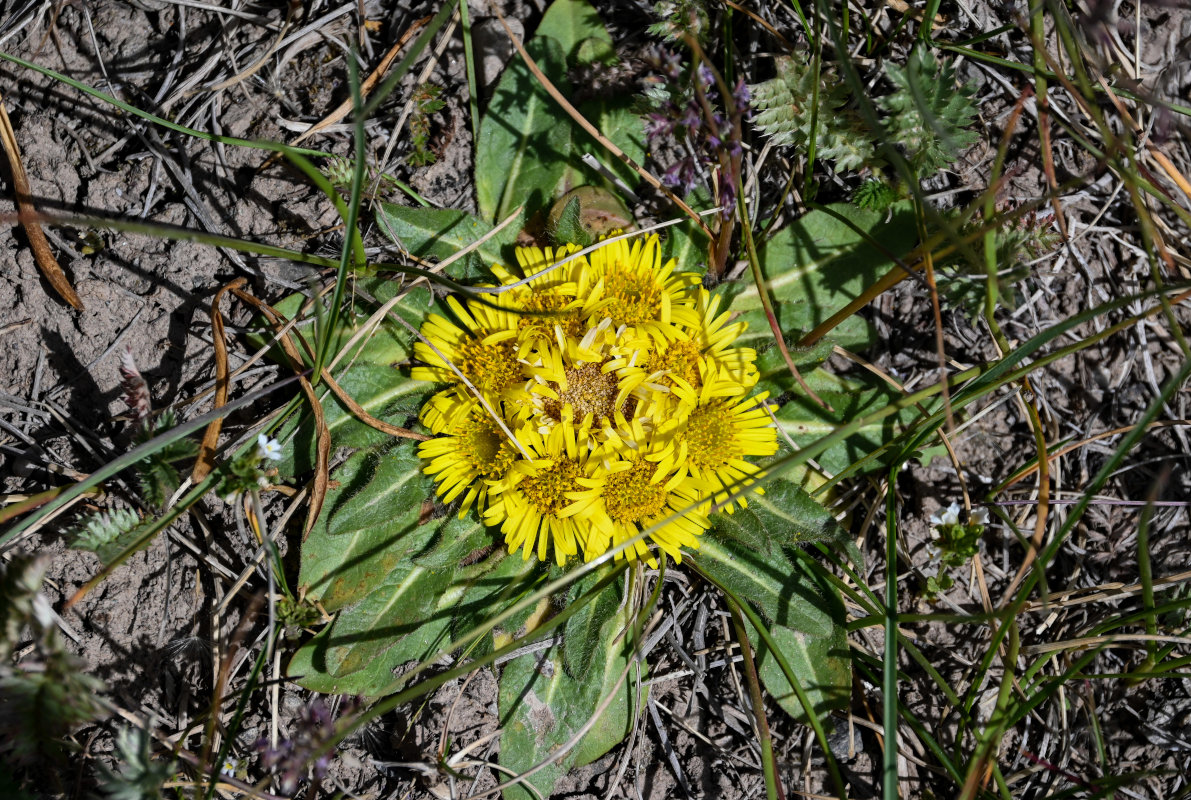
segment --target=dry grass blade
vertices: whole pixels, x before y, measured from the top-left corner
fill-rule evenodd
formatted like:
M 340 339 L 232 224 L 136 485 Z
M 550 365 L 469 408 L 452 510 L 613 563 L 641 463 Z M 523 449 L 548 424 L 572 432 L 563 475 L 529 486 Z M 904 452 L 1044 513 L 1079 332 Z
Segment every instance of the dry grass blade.
M 229 387 L 229 377 L 227 351 L 223 318 L 219 310 L 220 302 L 227 291 L 236 291 L 246 284 L 246 279 L 241 277 L 234 280 L 219 289 L 212 300 L 210 312 L 212 326 L 216 379 L 214 408 L 218 409 L 227 403 Z M 213 420 L 205 430 L 195 465 L 192 471 L 192 481 L 196 484 L 204 480 L 213 468 L 215 455 L 223 420 L 220 416 Z
M 57 293 L 73 307 L 83 311 L 84 305 L 58 263 L 38 222 L 26 217 L 37 214 L 32 204 L 30 186 L 22 163 L 18 144 L 1 95 L 0 97 L 0 139 L 7 155 L 11 171 L 18 214 L 27 236 L 37 264 L 43 275 Z
M 385 55 L 377 67 L 360 85 L 360 93 L 361 99 L 365 98 L 385 76 L 400 52 L 433 17 L 428 15 L 414 22 Z M 339 122 L 353 110 L 353 101 L 349 98 L 339 105 L 336 109 L 291 142 L 295 146 L 318 132 Z
M 256 61 L 241 72 L 226 79 L 205 90 L 212 93 L 218 92 L 236 85 L 256 74 L 269 60 L 277 51 L 289 30 L 293 19 L 295 8 L 295 4 L 290 4 L 285 21 L 278 31 L 274 41 Z M 193 94 L 203 90 L 197 88 L 187 94 Z
M 432 438 L 423 434 L 388 423 L 371 415 L 360 406 L 332 377 L 325 368 L 322 373 L 322 380 L 357 419 L 375 429 L 393 437 L 412 439 L 416 441 L 425 441 Z

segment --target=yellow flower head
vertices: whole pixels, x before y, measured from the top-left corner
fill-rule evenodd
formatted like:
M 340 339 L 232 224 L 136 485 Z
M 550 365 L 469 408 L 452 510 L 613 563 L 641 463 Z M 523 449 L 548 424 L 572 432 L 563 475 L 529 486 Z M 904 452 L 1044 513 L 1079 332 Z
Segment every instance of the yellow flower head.
M 573 556 L 591 560 L 616 547 L 618 556 L 656 564 L 652 545 L 678 561 L 684 548 L 697 548 L 713 504 L 731 511 L 761 473 L 749 459 L 776 453 L 776 433 L 764 404 L 765 395 L 748 396 L 758 379 L 754 350 L 732 346 L 746 326 L 719 309 L 721 300 L 701 287 L 697 274 L 675 272 L 676 261 L 662 262 L 657 235 L 645 239 L 608 241 L 583 258 L 576 247 L 518 249 L 518 268 L 492 267 L 500 286 L 484 296 L 489 304 L 448 298 L 453 320 L 430 314 L 415 345 L 414 378 L 452 384 L 425 403 L 420 419 L 435 436 L 418 448 L 444 502 L 461 501 L 461 515 L 475 504 L 484 522 L 501 530 L 511 551 L 563 564 Z

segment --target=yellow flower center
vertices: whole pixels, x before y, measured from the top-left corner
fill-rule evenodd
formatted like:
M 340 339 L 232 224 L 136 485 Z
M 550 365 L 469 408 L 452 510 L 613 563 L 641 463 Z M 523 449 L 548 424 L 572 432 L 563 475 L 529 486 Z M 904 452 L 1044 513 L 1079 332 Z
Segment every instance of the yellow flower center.
M 657 516 L 665 509 L 667 493 L 664 488 L 664 482 L 650 483 L 650 479 L 656 470 L 656 465 L 643 459 L 638 459 L 630 469 L 609 475 L 605 482 L 604 493 L 605 506 L 609 517 L 615 521 L 624 524 L 632 524 Z
M 664 370 L 674 377 L 680 378 L 697 390 L 703 387 L 699 369 L 701 350 L 693 341 L 683 339 L 670 342 L 663 350 L 654 351 L 649 360 L 647 370 L 651 374 Z
M 555 421 L 561 420 L 563 406 L 571 404 L 576 422 L 582 421 L 588 414 L 593 414 L 593 425 L 599 427 L 605 421 L 613 418 L 617 410 L 629 416 L 628 402 L 617 409 L 618 380 L 615 372 L 603 372 L 600 364 L 590 363 L 577 367 L 569 367 L 564 370 L 566 389 L 553 385 L 559 396 L 559 400 L 547 399 L 543 404 L 543 410 L 547 417 Z
M 498 393 L 524 379 L 519 362 L 516 357 L 516 345 L 512 340 L 490 345 L 486 345 L 474 338 L 458 345 L 455 362 L 461 372 L 465 375 L 484 393 Z
M 584 330 L 583 322 L 576 311 L 563 312 L 570 300 L 554 290 L 539 290 L 532 293 L 522 301 L 522 307 L 528 314 L 521 316 L 518 321 L 519 330 L 541 336 L 551 336 L 555 325 L 561 325 L 565 334 L 577 338 L 582 337 Z
M 723 466 L 729 460 L 742 454 L 733 432 L 733 427 L 724 403 L 714 403 L 709 405 L 697 408 L 689 415 L 685 437 L 688 448 L 688 457 L 691 464 L 701 469 L 715 469 Z
M 650 272 L 638 272 L 618 264 L 605 275 L 605 295 L 607 302 L 606 310 L 616 326 L 623 325 L 634 326 L 659 319 L 662 307 L 660 299 L 662 290 Z
M 512 464 L 518 457 L 518 453 L 496 423 L 485 414 L 474 414 L 468 418 L 457 435 L 457 445 L 460 454 L 471 467 L 475 474 L 490 479 L 498 479 L 504 476 Z
M 582 475 L 578 463 L 566 457 L 554 457 L 550 466 L 538 470 L 536 474 L 522 479 L 517 487 L 542 516 L 555 516 L 571 502 L 565 497 L 566 493 L 579 490 L 577 479 Z

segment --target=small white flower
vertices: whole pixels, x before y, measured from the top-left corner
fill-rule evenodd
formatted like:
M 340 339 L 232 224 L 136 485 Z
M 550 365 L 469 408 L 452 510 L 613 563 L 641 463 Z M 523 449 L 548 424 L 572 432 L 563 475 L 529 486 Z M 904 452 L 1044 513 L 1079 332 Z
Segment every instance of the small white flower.
M 989 521 L 989 514 L 987 508 L 983 507 L 980 507 L 973 509 L 969 517 L 969 523 L 972 524 L 987 525 Z
M 281 444 L 276 440 L 268 438 L 264 433 L 258 435 L 257 449 L 259 457 L 266 460 L 279 461 L 282 459 L 282 453 Z
M 960 507 L 958 503 L 954 502 L 940 514 L 932 514 L 930 517 L 931 524 L 935 526 L 950 526 L 959 524 L 959 517 Z

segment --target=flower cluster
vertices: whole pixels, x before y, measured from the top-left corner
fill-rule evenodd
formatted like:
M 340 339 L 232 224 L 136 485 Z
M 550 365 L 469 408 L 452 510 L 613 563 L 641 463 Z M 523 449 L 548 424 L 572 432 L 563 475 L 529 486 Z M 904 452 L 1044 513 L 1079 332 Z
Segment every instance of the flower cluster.
M 745 457 L 773 455 L 778 445 L 762 394 L 747 396 L 758 379 L 753 349 L 731 347 L 746 325 L 719 311 L 720 299 L 701 287 L 698 275 L 675 272 L 675 262 L 662 263 L 657 235 L 641 240 L 611 239 L 588 255 L 570 258 L 579 248 L 519 248 L 518 259 L 524 278 L 497 264 L 492 270 L 502 284 L 488 301 L 447 299 L 455 320 L 430 314 L 415 349 L 414 379 L 453 384 L 425 403 L 420 419 L 435 436 L 418 449 L 445 502 L 461 500 L 461 514 L 476 503 L 486 524 L 500 527 L 510 550 L 546 560 L 549 550 L 558 564 L 580 554 L 586 561 L 625 544 L 622 555 L 655 563 L 641 532 L 677 561 L 682 547 L 697 547 L 713 503 L 732 511 L 743 489 L 754 482 L 759 469 Z
M 929 520 L 932 526 L 932 539 L 926 546 L 927 563 L 921 567 L 922 574 L 927 578 L 925 596 L 933 601 L 938 594 L 954 586 L 954 580 L 946 570 L 963 566 L 973 558 L 979 550 L 980 540 L 989 521 L 987 508 L 976 508 L 971 511 L 967 524 L 960 524 L 960 505 L 954 502 L 940 513 L 930 515 Z
M 237 497 L 255 490 L 267 488 L 271 483 L 267 470 L 268 462 L 281 460 L 283 456 L 280 443 L 261 432 L 254 448 L 245 451 L 223 466 L 224 474 L 218 490 L 227 503 L 234 502 Z
M 300 709 L 292 738 L 280 740 L 274 748 L 267 736 L 255 741 L 254 747 L 260 754 L 263 767 L 277 774 L 282 791 L 287 795 L 294 793 L 309 772 L 315 784 L 324 780 L 331 761 L 326 744 L 336 732 L 335 720 L 331 711 L 320 698 L 315 698 L 310 704 Z M 340 708 L 341 715 L 348 715 L 356 709 L 355 701 L 348 699 Z
M 662 183 L 687 195 L 696 187 L 701 168 L 719 165 L 719 152 L 732 156 L 741 154 L 741 144 L 729 119 L 716 106 L 718 95 L 711 69 L 701 64 L 692 78 L 698 82 L 699 92 L 681 91 L 683 72 L 680 56 L 667 51 L 657 51 L 649 60 L 654 69 L 660 73 L 668 91 L 657 87 L 650 93 L 658 108 L 647 116 L 645 131 L 650 142 L 670 136 L 685 140 L 688 155 L 669 166 L 662 176 Z M 735 207 L 736 187 L 735 176 L 720 172 L 716 175 L 722 215 L 726 219 Z M 741 78 L 732 91 L 733 99 L 738 109 L 747 109 L 749 101 L 749 89 Z M 710 120 L 697 96 L 700 92 L 712 109 Z

